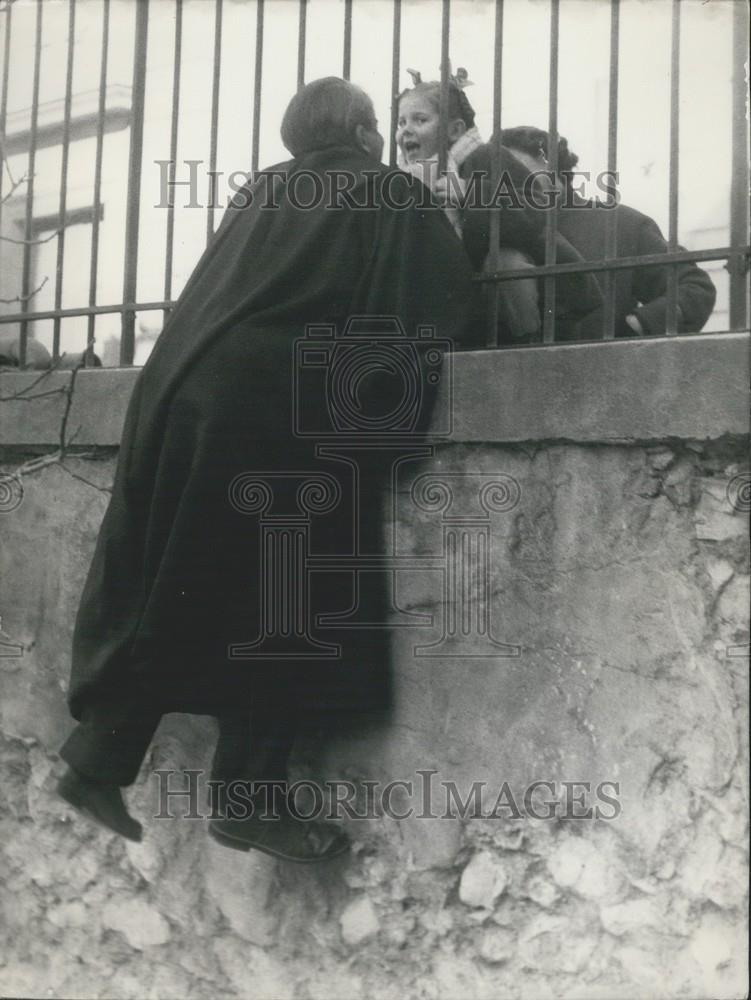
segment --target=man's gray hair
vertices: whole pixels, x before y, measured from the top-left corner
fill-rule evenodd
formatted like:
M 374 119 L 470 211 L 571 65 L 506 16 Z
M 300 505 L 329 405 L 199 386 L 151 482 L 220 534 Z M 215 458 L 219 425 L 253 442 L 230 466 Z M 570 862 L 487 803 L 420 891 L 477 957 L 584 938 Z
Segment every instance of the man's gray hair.
M 312 82 L 301 89 L 292 99 L 285 112 L 281 126 L 281 137 L 285 146 L 293 156 L 333 146 L 353 146 L 356 142 L 356 127 L 361 125 L 368 129 L 376 129 L 376 119 L 373 104 L 369 96 L 357 86 L 337 77 L 327 77 Z

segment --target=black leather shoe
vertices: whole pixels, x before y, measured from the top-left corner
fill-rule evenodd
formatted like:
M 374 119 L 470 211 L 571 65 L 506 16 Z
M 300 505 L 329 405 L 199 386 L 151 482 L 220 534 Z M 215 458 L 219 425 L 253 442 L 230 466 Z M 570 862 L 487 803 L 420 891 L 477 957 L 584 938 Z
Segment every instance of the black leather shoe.
M 280 859 L 298 863 L 312 863 L 326 861 L 349 850 L 349 839 L 345 832 L 333 823 L 299 819 L 283 811 L 278 819 L 264 819 L 254 816 L 240 820 L 224 818 L 209 820 L 209 834 L 223 846 L 242 851 L 254 849 Z
M 142 840 L 142 825 L 130 816 L 123 801 L 120 786 L 93 782 L 70 768 L 60 780 L 57 787 L 57 793 L 68 803 L 84 815 L 110 830 L 130 840 L 138 842 Z

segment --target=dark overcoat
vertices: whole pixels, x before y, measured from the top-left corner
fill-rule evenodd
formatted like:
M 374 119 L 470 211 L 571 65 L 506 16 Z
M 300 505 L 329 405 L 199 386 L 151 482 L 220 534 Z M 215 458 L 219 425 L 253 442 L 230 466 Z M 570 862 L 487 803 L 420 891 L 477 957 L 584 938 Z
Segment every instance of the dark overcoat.
M 389 701 L 386 571 L 360 574 L 339 557 L 382 552 L 381 501 L 394 457 L 389 435 L 405 438 L 407 449 L 423 440 L 436 389 L 441 354 L 428 354 L 430 338 L 453 338 L 457 346 L 472 346 L 471 308 L 471 266 L 442 210 L 426 207 L 418 181 L 394 173 L 352 148 L 328 148 L 283 163 L 239 193 L 191 277 L 137 381 L 127 413 L 111 500 L 104 518 L 76 620 L 69 704 L 74 718 L 97 706 L 142 697 L 150 709 L 216 714 L 266 704 L 314 710 L 383 708 Z M 351 316 L 371 316 L 375 334 L 358 333 L 372 362 L 363 376 L 345 330 Z M 388 400 L 416 370 L 424 377 L 411 410 Z M 331 377 L 334 343 L 352 378 L 341 399 Z M 398 317 L 410 346 L 396 348 L 377 333 L 395 329 L 388 317 Z M 341 421 L 337 408 L 374 407 L 364 423 Z M 383 448 L 373 447 L 373 426 L 385 434 Z M 287 600 L 295 585 L 303 586 L 302 596 Z
M 640 211 L 623 204 L 611 207 L 575 196 L 570 205 L 560 210 L 558 220 L 560 231 L 587 261 L 603 260 L 607 257 L 609 215 L 616 213 L 616 258 L 668 253 L 668 244 L 655 221 Z M 634 332 L 626 322 L 626 315 L 635 314 L 646 334 L 657 335 L 666 333 L 668 268 L 658 265 L 615 271 L 614 287 L 615 305 L 614 336 L 634 337 Z M 678 333 L 696 332 L 702 329 L 712 312 L 716 298 L 716 289 L 708 274 L 691 261 L 677 267 Z M 572 318 L 561 323 L 557 340 L 592 340 L 603 338 L 603 307 L 580 319 Z M 604 295 L 606 290 L 606 277 L 601 271 L 595 275 Z
M 461 165 L 461 174 L 466 181 L 478 185 L 480 205 L 465 212 L 463 235 L 469 257 L 479 272 L 486 266 L 489 251 L 492 213 L 499 213 L 499 246 L 517 250 L 529 257 L 533 265 L 545 264 L 546 220 L 545 202 L 535 198 L 532 188 L 533 173 L 513 155 L 510 149 L 500 145 L 497 171 L 493 169 L 492 143 L 487 143 L 475 150 Z M 596 310 L 602 304 L 602 295 L 595 279 L 591 273 L 567 274 L 556 279 L 556 315 L 558 319 L 574 322 Z M 578 263 L 584 259 L 563 231 L 558 231 L 555 244 L 555 262 L 559 264 Z M 513 331 L 501 331 L 501 340 L 518 341 Z

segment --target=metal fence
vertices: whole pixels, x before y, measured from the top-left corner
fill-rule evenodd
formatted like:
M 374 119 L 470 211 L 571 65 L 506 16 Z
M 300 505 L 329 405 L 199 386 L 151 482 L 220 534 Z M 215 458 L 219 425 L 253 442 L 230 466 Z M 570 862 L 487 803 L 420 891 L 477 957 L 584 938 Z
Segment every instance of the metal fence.
M 70 317 L 88 317 L 87 359 L 91 361 L 96 316 L 115 313 L 121 316 L 120 364 L 133 364 L 135 312 L 161 310 L 166 318 L 173 304 L 174 205 L 168 207 L 162 300 L 137 302 L 137 279 L 146 84 L 146 58 L 150 19 L 150 0 L 133 0 L 135 12 L 124 250 L 122 265 L 122 301 L 100 304 L 97 293 L 103 147 L 110 33 L 110 0 L 103 0 L 98 100 L 90 131 L 96 142 L 88 300 L 73 308 L 62 308 L 62 279 L 65 262 L 68 177 L 74 73 L 76 16 L 81 0 L 68 0 L 67 53 L 61 146 L 54 303 L 52 309 L 33 310 L 32 253 L 35 222 L 35 162 L 42 132 L 39 120 L 39 91 L 44 51 L 43 34 L 46 0 L 27 0 L 35 4 L 35 36 L 23 230 L 21 276 L 17 310 L 0 314 L 0 324 L 18 324 L 20 363 L 25 361 L 30 323 L 49 319 L 53 323 L 52 357 L 59 357 L 61 322 Z M 747 52 L 748 8 L 744 0 L 735 3 L 733 47 L 733 134 L 730 244 L 699 251 L 683 251 L 678 248 L 678 216 L 681 19 L 683 0 L 665 0 L 672 4 L 670 95 L 670 165 L 668 254 L 616 259 L 617 213 L 610 213 L 607 258 L 603 261 L 569 264 L 556 264 L 557 211 L 555 202 L 546 214 L 545 264 L 527 271 L 501 270 L 498 261 L 500 215 L 492 212 L 488 269 L 476 278 L 496 289 L 490 297 L 488 345 L 496 345 L 499 283 L 534 276 L 543 279 L 544 303 L 540 343 L 554 343 L 556 277 L 579 272 L 605 272 L 604 340 L 614 337 L 614 273 L 618 270 L 660 265 L 668 268 L 666 335 L 677 335 L 677 268 L 686 262 L 726 260 L 729 274 L 729 328 L 735 330 L 748 329 L 748 180 L 745 63 Z M 608 170 L 615 174 L 618 168 L 619 45 L 620 0 L 610 0 Z M 560 27 L 560 0 L 550 0 L 549 101 L 550 170 L 557 172 Z M 256 14 L 251 169 L 258 170 L 265 49 L 265 18 L 268 4 L 280 0 L 256 0 Z M 216 170 L 223 23 L 226 0 L 214 0 L 214 18 L 209 149 L 209 171 Z M 504 52 L 504 0 L 494 0 L 493 160 L 498 163 L 501 128 L 502 75 Z M 175 15 L 171 109 L 170 154 L 173 172 L 177 157 L 178 129 L 181 118 L 182 0 L 174 0 Z M 397 96 L 401 70 L 402 2 L 392 0 L 390 163 L 396 164 Z M 6 0 L 0 6 L 4 34 L 2 79 L 0 83 L 0 139 L 5 135 L 16 0 Z M 451 1 L 441 0 L 441 107 L 445 116 L 448 106 Z M 308 36 L 308 0 L 294 0 L 298 4 L 297 85 L 304 85 Z M 353 0 L 344 0 L 341 75 L 348 80 L 352 69 L 352 28 Z M 214 212 L 207 208 L 206 241 L 213 235 Z M 0 201 L 1 214 L 8 192 Z

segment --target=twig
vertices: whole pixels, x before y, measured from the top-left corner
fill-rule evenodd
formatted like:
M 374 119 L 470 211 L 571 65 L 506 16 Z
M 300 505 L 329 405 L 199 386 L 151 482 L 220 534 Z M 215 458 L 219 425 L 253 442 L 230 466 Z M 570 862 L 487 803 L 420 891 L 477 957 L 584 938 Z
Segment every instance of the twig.
M 38 287 L 30 292 L 26 295 L 17 296 L 13 298 L 0 298 L 0 304 L 5 304 L 7 305 L 17 303 L 26 303 L 44 287 L 48 280 L 46 275 Z
M 14 193 L 20 186 L 28 181 L 28 175 L 23 175 L 19 180 L 14 180 L 7 159 L 4 162 L 11 184 L 10 189 L 4 194 L 0 200 L 0 204 L 4 204 L 11 198 Z
M 42 398 L 44 398 L 66 392 L 66 386 L 62 386 L 57 388 L 29 396 L 18 394 L 13 394 L 9 396 L 0 397 L 0 402 L 9 402 L 14 401 L 28 402 Z
M 21 401 L 28 401 L 51 395 L 60 393 L 66 390 L 66 386 L 61 386 L 56 389 L 37 394 L 30 396 L 26 394 L 31 391 L 59 367 L 63 359 L 68 355 L 64 351 L 56 360 L 52 362 L 51 366 L 24 388 L 19 391 L 8 396 L 0 396 L 0 402 Z
M 85 366 L 82 362 L 71 371 L 71 377 L 68 384 L 57 389 L 29 396 L 23 395 L 47 377 L 52 369 L 44 372 L 20 393 L 6 398 L 7 400 L 20 399 L 26 400 L 35 399 L 61 392 L 67 396 L 65 408 L 61 420 L 59 446 L 55 452 L 30 460 L 14 470 L 14 475 L 19 477 L 28 476 L 54 464 L 58 464 L 67 474 L 83 483 L 104 493 L 111 494 L 112 490 L 107 487 L 100 486 L 68 468 L 65 463 L 65 458 L 81 429 L 81 424 L 66 441 L 66 433 L 73 401 L 73 396 L 77 374 Z M 83 452 L 75 457 L 86 458 L 97 458 L 96 452 Z M 61 355 L 56 364 L 60 362 L 65 355 Z
M 65 407 L 61 422 L 60 433 L 60 449 L 61 455 L 64 455 L 66 449 L 72 442 L 80 429 L 80 425 L 68 443 L 66 442 L 65 437 L 69 416 L 73 401 L 73 396 L 77 375 L 83 366 L 83 361 L 72 370 L 70 381 L 65 388 L 67 398 Z
M 4 235 L 0 235 L 0 241 L 10 243 L 15 245 L 30 246 L 35 246 L 44 244 L 57 237 L 66 226 L 62 226 L 53 231 L 47 236 L 37 239 L 17 239 Z
M 77 473 L 73 472 L 65 463 L 61 457 L 60 463 L 60 467 L 69 475 L 74 478 L 91 487 L 96 489 L 101 492 L 108 494 L 112 494 L 112 489 L 109 487 L 105 487 L 91 481 Z M 94 453 L 87 453 L 76 457 L 84 458 L 89 457 L 94 457 Z

